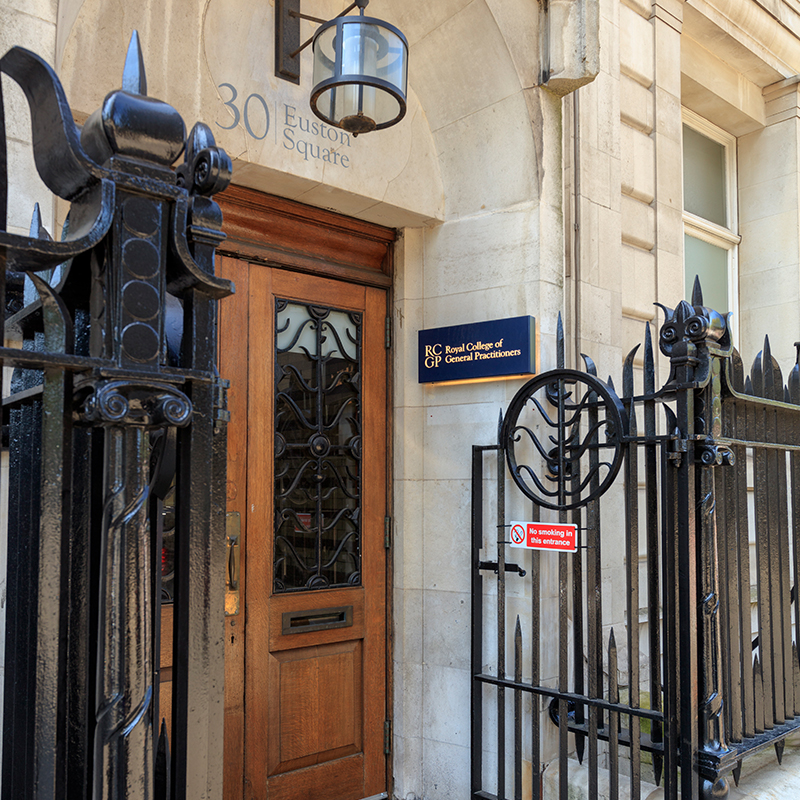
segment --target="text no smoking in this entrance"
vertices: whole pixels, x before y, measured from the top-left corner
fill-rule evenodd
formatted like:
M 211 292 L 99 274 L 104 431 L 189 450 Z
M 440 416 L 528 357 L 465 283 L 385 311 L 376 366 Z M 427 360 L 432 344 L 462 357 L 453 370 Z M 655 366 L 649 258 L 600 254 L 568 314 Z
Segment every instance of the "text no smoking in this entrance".
M 510 524 L 510 547 L 565 552 L 577 552 L 577 526 L 572 524 L 525 522 L 513 520 Z

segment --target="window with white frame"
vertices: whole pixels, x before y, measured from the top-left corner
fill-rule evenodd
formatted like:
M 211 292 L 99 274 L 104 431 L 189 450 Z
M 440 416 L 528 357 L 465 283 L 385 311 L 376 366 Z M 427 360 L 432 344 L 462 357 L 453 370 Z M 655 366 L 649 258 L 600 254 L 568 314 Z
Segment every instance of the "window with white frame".
M 705 305 L 722 313 L 732 312 L 735 320 L 738 314 L 738 288 L 737 247 L 741 239 L 737 232 L 736 155 L 736 138 L 694 113 L 684 109 L 683 117 L 684 267 L 686 299 L 691 299 L 695 276 L 699 276 Z

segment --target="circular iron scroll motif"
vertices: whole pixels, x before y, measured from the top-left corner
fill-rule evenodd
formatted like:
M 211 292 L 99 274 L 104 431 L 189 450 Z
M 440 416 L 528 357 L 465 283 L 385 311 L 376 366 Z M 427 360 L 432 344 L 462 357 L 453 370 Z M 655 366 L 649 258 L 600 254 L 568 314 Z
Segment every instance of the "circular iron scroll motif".
M 503 423 L 501 439 L 512 478 L 521 491 L 539 506 L 556 510 L 570 510 L 582 507 L 605 492 L 613 482 L 622 464 L 626 413 L 621 402 L 613 390 L 594 376 L 574 370 L 565 369 L 547 372 L 535 377 L 522 387 L 510 404 Z M 523 441 L 534 451 L 539 467 L 518 462 L 518 451 Z

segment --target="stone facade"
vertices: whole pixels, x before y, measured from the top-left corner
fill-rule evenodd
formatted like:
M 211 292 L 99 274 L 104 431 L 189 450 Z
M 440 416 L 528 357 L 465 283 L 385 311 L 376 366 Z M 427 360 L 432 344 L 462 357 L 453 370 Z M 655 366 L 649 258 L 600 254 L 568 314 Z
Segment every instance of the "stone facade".
M 541 370 L 554 368 L 556 319 L 562 313 L 568 337 L 567 366 L 575 366 L 581 352 L 591 355 L 601 376 L 618 376 L 623 357 L 659 319 L 653 302 L 673 305 L 685 294 L 682 121 L 702 119 L 732 138 L 737 216 L 735 327 L 745 363 L 750 364 L 767 331 L 785 374 L 794 362 L 794 341 L 800 337 L 800 11 L 794 0 L 654 0 L 569 0 L 551 3 L 548 17 L 534 0 L 374 0 L 370 11 L 403 29 L 411 45 L 408 117 L 392 130 L 355 139 L 318 123 L 308 108 L 309 78 L 297 86 L 273 77 L 273 5 L 245 0 L 0 0 L 0 45 L 26 45 L 55 65 L 79 122 L 103 101 L 101 75 L 117 75 L 132 29 L 138 29 L 144 47 L 149 93 L 174 105 L 186 119 L 205 119 L 234 161 L 234 183 L 399 229 L 393 292 L 393 763 L 394 795 L 405 800 L 449 800 L 469 796 L 470 577 L 469 516 L 470 446 L 494 442 L 498 417 L 520 385 L 518 381 L 443 386 L 417 383 L 417 333 L 420 329 L 528 314 L 538 319 Z M 30 130 L 21 95 L 6 93 L 11 189 L 9 230 L 25 232 L 36 201 L 50 230 L 58 227 L 61 212 L 37 181 L 30 150 Z M 624 627 L 622 543 L 606 547 L 606 625 Z M 334 0 L 308 0 L 303 12 L 328 19 L 342 9 Z M 304 76 L 311 73 L 310 52 L 301 57 Z M 553 603 L 544 608 L 554 618 L 556 585 L 551 581 Z

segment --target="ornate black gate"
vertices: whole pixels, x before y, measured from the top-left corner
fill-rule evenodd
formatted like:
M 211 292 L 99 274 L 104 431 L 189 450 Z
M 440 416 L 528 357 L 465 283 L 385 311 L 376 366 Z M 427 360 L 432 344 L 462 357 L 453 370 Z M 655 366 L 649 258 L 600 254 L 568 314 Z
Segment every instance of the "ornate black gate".
M 642 365 L 643 385 L 635 389 L 634 349 L 624 362 L 621 397 L 610 380 L 602 383 L 587 356 L 585 372 L 564 369 L 564 335 L 559 323 L 557 369 L 534 378 L 520 390 L 501 421 L 497 445 L 473 447 L 473 493 L 472 798 L 566 797 L 574 789 L 592 798 L 644 797 L 659 784 L 668 798 L 726 797 L 731 773 L 738 784 L 744 758 L 773 745 L 780 760 L 786 735 L 800 728 L 799 622 L 795 590 L 800 573 L 800 434 L 800 367 L 794 366 L 786 386 L 767 342 L 746 379 L 725 318 L 704 305 L 697 282 L 692 301 L 667 310 L 658 345 L 670 364 L 669 379 L 657 390 L 654 351 L 647 326 Z M 508 549 L 510 518 L 576 524 L 579 548 L 573 554 Z M 484 460 L 495 458 L 496 527 L 484 522 Z M 528 506 L 525 512 L 516 493 L 506 499 L 506 469 Z M 548 603 L 552 629 L 542 630 L 543 611 Z M 614 598 L 625 597 L 625 609 L 613 610 Z M 496 720 L 496 731 L 483 720 Z
M 120 89 L 112 93 L 79 131 L 55 73 L 34 53 L 14 47 L 0 61 L 0 71 L 21 85 L 31 109 L 34 158 L 43 183 L 70 206 L 61 241 L 52 241 L 35 213 L 30 238 L 6 233 L 8 193 L 2 95 L 0 99 L 0 303 L 7 339 L 16 339 L 22 346 L 0 348 L 2 364 L 16 368 L 2 400 L 9 455 L 8 558 L 2 793 L 7 800 L 196 798 L 221 796 L 225 493 L 225 395 L 216 370 L 216 300 L 234 291 L 230 282 L 214 277 L 214 250 L 222 238 L 220 209 L 210 197 L 230 182 L 231 162 L 205 125 L 196 124 L 188 137 L 177 110 L 148 96 L 137 34 L 133 34 Z M 174 479 L 179 502 L 176 509 L 174 662 L 171 751 L 159 712 L 160 503 Z M 183 152 L 183 164 L 170 168 Z

